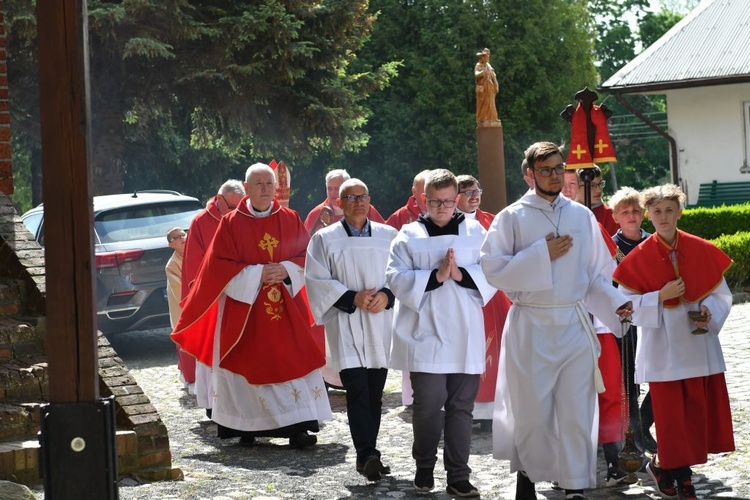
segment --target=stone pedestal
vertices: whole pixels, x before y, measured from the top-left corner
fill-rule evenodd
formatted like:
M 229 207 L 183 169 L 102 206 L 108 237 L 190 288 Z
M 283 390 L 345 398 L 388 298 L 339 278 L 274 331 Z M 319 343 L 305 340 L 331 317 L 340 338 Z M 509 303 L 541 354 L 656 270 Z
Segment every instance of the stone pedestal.
M 478 166 L 478 171 L 480 183 L 483 190 L 481 209 L 496 214 L 507 206 L 505 171 L 503 134 L 501 122 L 497 121 L 490 125 L 485 122 L 481 123 L 477 128 Z

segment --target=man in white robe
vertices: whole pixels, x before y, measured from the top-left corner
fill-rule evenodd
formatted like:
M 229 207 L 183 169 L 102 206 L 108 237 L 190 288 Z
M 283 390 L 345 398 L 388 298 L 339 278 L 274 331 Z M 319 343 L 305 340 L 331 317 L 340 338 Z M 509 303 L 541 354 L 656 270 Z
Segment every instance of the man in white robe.
M 482 247 L 481 266 L 490 284 L 505 292 L 513 303 L 504 328 L 493 420 L 494 457 L 511 460 L 511 471 L 519 471 L 516 498 L 522 500 L 536 498 L 533 482 L 557 481 L 571 499 L 583 499 L 583 488 L 595 487 L 597 431 L 597 391 L 604 390 L 597 364 L 599 346 L 589 316 L 589 310 L 615 332 L 620 332 L 619 314 L 625 316 L 631 313 L 627 298 L 611 284 L 612 259 L 593 215 L 585 206 L 571 202 L 560 194 L 564 170 L 562 155 L 555 144 L 543 142 L 531 145 L 526 152 L 526 162 L 534 180 L 534 189 L 498 214 L 492 224 Z
M 485 232 L 481 224 L 455 212 L 458 185 L 455 176 L 445 169 L 437 169 L 430 172 L 426 182 L 424 195 L 428 210 L 428 215 L 420 215 L 417 221 L 404 225 L 393 242 L 387 272 L 388 282 L 397 299 L 391 364 L 392 368 L 409 371 L 413 393 L 413 441 L 412 452 L 417 468 L 414 483 L 417 493 L 429 493 L 434 487 L 434 469 L 442 429 L 441 408 L 445 408 L 444 459 L 449 493 L 461 497 L 478 496 L 479 492 L 469 481 L 471 470 L 468 464 L 471 440 L 472 413 L 481 375 L 485 367 L 485 341 L 482 309 L 496 292 L 487 282 L 479 266 L 479 252 Z
M 338 373 L 346 393 L 348 423 L 356 451 L 356 469 L 370 481 L 378 481 L 382 474 L 391 471 L 381 463 L 377 442 L 381 417 L 383 389 L 385 385 L 391 345 L 394 296 L 387 287 L 385 274 L 391 242 L 398 232 L 392 227 L 368 220 L 367 216 L 370 205 L 367 186 L 360 179 L 350 179 L 341 184 L 338 202 L 345 216 L 340 222 L 321 229 L 313 235 L 307 249 L 305 268 L 305 280 L 310 307 L 317 324 L 324 324 L 330 353 L 329 366 Z

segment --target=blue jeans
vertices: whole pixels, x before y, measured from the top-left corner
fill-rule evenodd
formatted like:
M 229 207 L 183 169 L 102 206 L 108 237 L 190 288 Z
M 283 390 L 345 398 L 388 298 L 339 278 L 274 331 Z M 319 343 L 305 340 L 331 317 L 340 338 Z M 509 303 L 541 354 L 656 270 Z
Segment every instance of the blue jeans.
M 380 457 L 380 453 L 377 449 L 377 437 L 380 429 L 383 390 L 387 376 L 387 369 L 352 368 L 343 370 L 339 373 L 341 381 L 346 391 L 347 413 L 351 435 L 357 455 L 357 465 L 363 465 L 370 457 Z

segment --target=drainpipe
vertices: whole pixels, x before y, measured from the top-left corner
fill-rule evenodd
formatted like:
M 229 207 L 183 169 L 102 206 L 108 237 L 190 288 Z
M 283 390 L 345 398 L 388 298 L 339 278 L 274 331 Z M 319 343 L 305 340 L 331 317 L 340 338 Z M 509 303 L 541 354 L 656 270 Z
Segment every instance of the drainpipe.
M 668 132 L 664 130 L 646 116 L 638 109 L 625 100 L 620 93 L 610 91 L 619 103 L 640 119 L 669 142 L 671 154 L 671 163 L 672 183 L 676 185 L 680 185 L 679 180 L 678 153 L 676 141 Z

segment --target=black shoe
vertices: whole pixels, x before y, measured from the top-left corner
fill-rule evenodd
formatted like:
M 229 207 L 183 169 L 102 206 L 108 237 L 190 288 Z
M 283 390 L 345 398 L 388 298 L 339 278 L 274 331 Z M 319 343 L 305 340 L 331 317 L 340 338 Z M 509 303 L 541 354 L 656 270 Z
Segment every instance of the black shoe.
M 515 500 L 536 500 L 535 488 L 534 484 L 528 477 L 525 472 L 519 471 L 517 474 L 517 483 Z
M 381 475 L 389 475 L 391 474 L 391 470 L 390 466 L 384 465 L 381 460 L 381 467 L 380 471 Z M 356 471 L 359 473 L 364 475 L 364 469 L 365 465 L 363 464 L 357 464 L 356 467 Z
M 302 449 L 306 447 L 315 445 L 317 442 L 317 437 L 313 435 L 308 434 L 307 431 L 303 431 L 296 434 L 289 438 L 289 444 L 290 448 L 295 449 Z
M 433 490 L 435 485 L 433 471 L 434 473 L 434 467 L 427 468 L 417 468 L 414 480 L 414 486 L 417 494 L 425 494 L 429 493 Z
M 604 486 L 607 487 L 613 487 L 622 485 L 628 477 L 628 474 L 621 470 L 617 464 L 609 463 L 608 467 L 606 479 Z
M 244 437 L 241 437 L 238 444 L 243 447 L 253 447 L 255 444 L 255 437 L 250 436 L 252 437 L 242 436 Z
M 565 499 L 568 500 L 585 500 L 583 494 L 579 492 L 574 492 L 570 493 L 566 493 L 566 495 Z
M 373 456 L 366 460 L 364 465 L 362 474 L 366 477 L 368 481 L 378 481 L 381 479 L 382 471 L 382 464 L 378 456 Z
M 462 498 L 473 497 L 479 497 L 480 495 L 478 489 L 474 486 L 467 480 L 463 480 L 448 485 L 446 489 L 447 493 L 454 496 Z
M 645 431 L 643 434 L 642 443 L 643 448 L 647 451 L 652 454 L 657 454 L 657 443 L 649 431 Z

